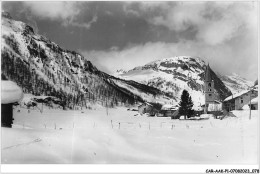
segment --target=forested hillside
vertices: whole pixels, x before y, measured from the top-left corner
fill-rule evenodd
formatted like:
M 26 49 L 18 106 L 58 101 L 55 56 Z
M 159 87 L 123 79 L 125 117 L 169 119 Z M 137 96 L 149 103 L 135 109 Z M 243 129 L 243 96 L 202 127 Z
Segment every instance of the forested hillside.
M 44 37 L 34 33 L 33 28 L 22 22 L 16 21 L 11 18 L 8 13 L 4 12 L 2 15 L 2 65 L 2 75 L 8 79 L 16 82 L 23 89 L 24 93 L 30 93 L 37 96 L 39 95 L 52 96 L 59 98 L 63 107 L 73 108 L 77 105 L 84 106 L 89 102 L 94 103 L 98 102 L 104 106 L 112 106 L 120 104 L 126 105 L 145 100 L 149 100 L 157 96 L 161 96 L 161 91 L 155 88 L 151 87 L 131 81 L 121 80 L 100 71 L 89 61 L 77 52 L 63 49 L 58 45 Z M 118 83 L 125 84 L 119 86 Z

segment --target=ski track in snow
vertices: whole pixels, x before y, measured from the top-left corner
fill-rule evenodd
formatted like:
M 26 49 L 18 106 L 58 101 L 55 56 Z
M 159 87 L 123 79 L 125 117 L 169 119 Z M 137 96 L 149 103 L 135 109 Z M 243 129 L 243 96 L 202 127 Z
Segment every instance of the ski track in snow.
M 2 150 L 4 150 L 14 148 L 25 145 L 29 145 L 33 143 L 37 143 L 42 141 L 42 139 L 38 138 L 34 140 L 29 142 L 19 144 L 15 145 L 2 148 Z

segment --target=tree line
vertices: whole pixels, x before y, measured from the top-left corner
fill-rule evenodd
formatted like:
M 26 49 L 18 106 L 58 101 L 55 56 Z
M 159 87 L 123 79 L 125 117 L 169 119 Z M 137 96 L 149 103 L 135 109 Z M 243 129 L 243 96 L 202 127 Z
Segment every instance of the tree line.
M 122 93 L 119 89 L 115 89 L 112 85 L 108 84 L 94 75 L 86 76 L 83 78 L 84 90 L 80 90 L 79 87 L 72 90 L 72 82 L 65 77 L 58 79 L 55 76 L 51 71 L 48 71 L 48 68 L 38 69 L 34 66 L 38 64 L 32 63 L 33 61 L 27 62 L 18 55 L 7 49 L 3 48 L 1 57 L 2 61 L 2 74 L 10 80 L 14 81 L 23 89 L 24 93 L 30 93 L 37 96 L 41 95 L 58 97 L 57 98 L 61 100 L 60 104 L 64 109 L 67 108 L 73 109 L 76 106 L 80 106 L 82 107 L 87 106 L 88 103 L 94 103 L 98 102 L 102 105 L 108 107 L 113 107 L 120 104 L 135 104 L 135 99 L 134 95 Z M 47 80 L 42 78 L 37 71 L 41 71 L 47 76 Z M 61 84 L 57 85 L 59 81 Z M 34 57 L 30 58 L 33 59 Z M 33 66 L 31 65 L 36 64 Z

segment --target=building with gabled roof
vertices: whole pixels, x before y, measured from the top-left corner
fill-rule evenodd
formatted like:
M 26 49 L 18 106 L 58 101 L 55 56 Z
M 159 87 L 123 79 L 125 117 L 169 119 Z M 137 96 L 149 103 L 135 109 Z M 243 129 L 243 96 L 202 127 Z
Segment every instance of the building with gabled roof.
M 258 110 L 258 97 L 255 98 L 251 100 L 251 102 L 248 104 L 250 108 L 253 110 Z M 251 103 L 251 104 L 250 104 Z
M 159 108 L 158 110 L 155 106 L 156 105 L 151 103 L 145 102 L 141 104 L 138 106 L 138 111 L 140 114 L 144 114 L 147 113 L 152 116 L 153 116 L 157 113 L 159 112 Z
M 164 105 L 163 105 L 160 112 L 160 116 L 166 117 L 170 117 L 174 119 L 174 118 L 178 118 L 178 116 L 179 110 L 178 112 L 179 107 L 180 106 L 176 105 L 175 106 L 170 104 L 166 104 Z
M 228 97 L 224 100 L 224 109 L 226 109 L 228 111 L 234 110 L 238 110 L 242 109 L 244 105 L 248 105 L 252 99 L 256 98 L 258 95 L 258 91 L 254 89 L 250 90 L 244 90 L 238 93 L 232 95 Z
M 1 127 L 7 127 L 11 128 L 13 123 L 14 118 L 13 117 L 13 107 L 14 103 L 21 101 L 23 97 L 23 93 L 22 89 L 16 84 L 17 83 L 4 79 L 4 81 L 2 76 L 1 87 Z

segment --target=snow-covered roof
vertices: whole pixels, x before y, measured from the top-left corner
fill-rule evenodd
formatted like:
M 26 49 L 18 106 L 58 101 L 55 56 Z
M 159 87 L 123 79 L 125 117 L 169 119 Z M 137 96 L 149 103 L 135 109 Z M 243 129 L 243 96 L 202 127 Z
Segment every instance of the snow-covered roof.
M 178 108 L 178 107 L 170 104 L 166 104 L 162 106 L 161 110 L 177 110 Z
M 15 82 L 2 80 L 1 85 L 1 104 L 5 104 L 12 103 L 20 101 L 23 97 L 23 93 L 22 90 Z
M 251 100 L 251 104 L 258 104 L 258 97 L 255 98 Z
M 150 106 L 154 106 L 153 105 L 147 102 L 145 104 Z
M 214 104 L 221 104 L 223 102 L 217 101 L 219 100 L 215 100 L 214 99 Z M 205 101 L 201 106 L 201 107 L 205 107 Z M 213 102 L 208 103 L 211 104 L 213 103 Z
M 248 93 L 250 90 L 244 90 L 240 92 L 232 95 L 226 98 L 224 101 L 228 101 L 232 99 L 234 99 L 243 95 L 244 94 Z
M 153 106 L 153 105 L 147 102 L 141 104 L 137 107 L 139 107 L 143 105 Z
M 220 104 L 221 104 L 221 102 L 217 100 L 214 100 L 215 103 Z

